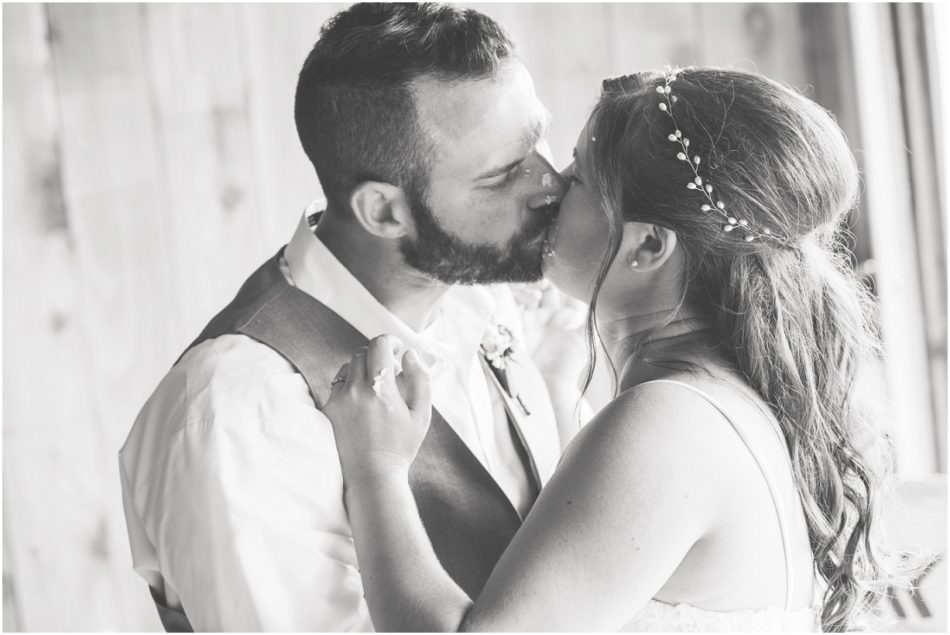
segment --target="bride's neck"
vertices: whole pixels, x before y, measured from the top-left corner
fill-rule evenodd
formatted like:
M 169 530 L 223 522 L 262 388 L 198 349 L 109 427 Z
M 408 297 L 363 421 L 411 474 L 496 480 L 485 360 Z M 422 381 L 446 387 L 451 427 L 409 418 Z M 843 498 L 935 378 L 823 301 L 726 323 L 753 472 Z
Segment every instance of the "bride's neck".
M 655 378 L 668 371 L 666 364 L 658 365 L 658 361 L 674 364 L 695 361 L 695 348 L 707 341 L 712 326 L 700 313 L 682 304 L 644 312 L 632 311 L 599 317 L 597 322 L 604 348 L 618 374 L 618 391 Z

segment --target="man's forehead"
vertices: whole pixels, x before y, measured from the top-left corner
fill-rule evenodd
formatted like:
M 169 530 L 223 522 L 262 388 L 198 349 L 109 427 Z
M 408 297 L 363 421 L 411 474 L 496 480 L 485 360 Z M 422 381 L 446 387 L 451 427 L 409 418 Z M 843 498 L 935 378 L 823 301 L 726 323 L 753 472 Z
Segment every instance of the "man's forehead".
M 535 94 L 533 82 L 530 75 L 520 62 L 509 62 L 493 76 L 485 79 L 471 80 L 440 81 L 434 78 L 423 78 L 414 82 L 413 88 L 420 122 L 435 139 L 441 142 L 460 143 L 487 137 L 506 138 L 511 142 L 520 140 L 535 129 L 545 129 L 551 117 Z

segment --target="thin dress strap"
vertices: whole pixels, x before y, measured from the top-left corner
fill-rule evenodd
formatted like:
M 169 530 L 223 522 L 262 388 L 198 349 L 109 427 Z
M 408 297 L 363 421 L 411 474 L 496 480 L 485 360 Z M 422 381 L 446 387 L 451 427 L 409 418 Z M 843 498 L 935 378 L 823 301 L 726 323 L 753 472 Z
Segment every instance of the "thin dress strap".
M 790 533 L 775 478 L 764 455 L 759 452 L 759 446 L 749 433 L 732 418 L 724 407 L 709 394 L 689 384 L 674 380 L 660 379 L 646 382 L 637 386 L 655 383 L 666 383 L 678 385 L 690 390 L 702 397 L 720 412 L 732 426 L 746 446 L 760 470 L 765 480 L 774 504 L 781 534 L 786 570 L 786 580 L 785 611 L 791 611 L 792 597 L 794 586 L 794 573 L 792 565 Z M 772 417 L 766 417 L 781 440 L 785 444 L 784 436 L 777 424 Z

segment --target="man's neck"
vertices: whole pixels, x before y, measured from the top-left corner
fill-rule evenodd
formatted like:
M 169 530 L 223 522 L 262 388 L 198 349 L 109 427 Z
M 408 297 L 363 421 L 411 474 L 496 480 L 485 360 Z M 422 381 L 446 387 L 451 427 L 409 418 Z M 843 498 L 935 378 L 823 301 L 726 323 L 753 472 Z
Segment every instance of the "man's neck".
M 350 221 L 341 219 L 338 212 L 328 210 L 321 217 L 315 231 L 316 236 L 339 261 L 367 290 L 379 302 L 414 331 L 419 333 L 432 323 L 441 305 L 441 300 L 450 287 L 406 266 L 393 241 L 369 235 Z

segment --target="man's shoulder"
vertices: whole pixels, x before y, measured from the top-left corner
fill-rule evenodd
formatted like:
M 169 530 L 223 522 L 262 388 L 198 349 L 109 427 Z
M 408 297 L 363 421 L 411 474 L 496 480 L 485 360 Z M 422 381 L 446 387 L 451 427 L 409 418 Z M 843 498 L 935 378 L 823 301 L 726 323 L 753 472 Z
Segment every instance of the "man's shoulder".
M 270 381 L 281 378 L 301 377 L 294 367 L 274 349 L 248 336 L 241 334 L 225 334 L 199 343 L 188 350 L 170 370 L 157 390 L 162 390 L 167 382 L 172 390 L 179 391 L 192 407 L 210 398 L 224 397 L 230 401 L 254 399 Z
M 181 376 L 177 383 L 182 386 L 189 419 L 222 419 L 239 421 L 252 414 L 256 417 L 276 416 L 283 408 L 274 413 L 274 400 L 286 400 L 315 409 L 304 377 L 288 360 L 271 347 L 243 334 L 227 334 L 202 342 L 187 352 L 169 372 L 169 377 Z
M 204 341 L 190 349 L 164 377 L 141 409 L 120 452 L 120 459 L 130 478 L 137 482 L 146 480 L 171 453 L 182 451 L 201 454 L 201 449 L 224 435 L 230 444 L 243 447 L 260 444 L 262 437 L 270 443 L 289 447 L 317 443 L 327 433 L 319 423 L 326 420 L 317 410 L 304 379 L 288 361 L 271 348 L 244 335 L 228 334 Z
M 248 375 L 259 374 L 266 375 L 275 372 L 294 372 L 290 363 L 272 348 L 244 334 L 234 333 L 207 339 L 190 348 L 173 367 L 169 374 L 181 373 L 193 381 L 197 378 L 220 381 Z
M 270 347 L 242 334 L 227 334 L 200 342 L 194 346 L 166 373 L 141 410 L 134 424 L 132 435 L 150 428 L 150 433 L 168 438 L 187 427 L 199 424 L 208 425 L 248 426 L 268 417 L 279 417 L 291 407 L 315 408 L 304 379 L 286 359 Z

